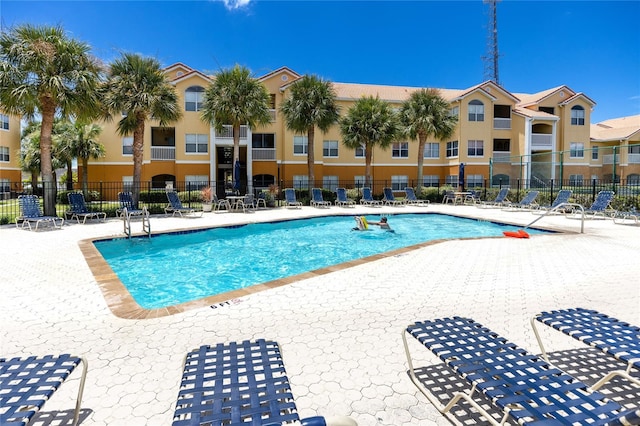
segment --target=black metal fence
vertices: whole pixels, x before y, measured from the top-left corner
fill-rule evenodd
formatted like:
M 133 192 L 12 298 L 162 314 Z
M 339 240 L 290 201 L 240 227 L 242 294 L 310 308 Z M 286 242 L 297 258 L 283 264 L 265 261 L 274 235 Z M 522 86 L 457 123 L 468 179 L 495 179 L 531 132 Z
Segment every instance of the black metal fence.
M 559 190 L 568 189 L 573 190 L 573 201 L 588 206 L 594 200 L 597 193 L 602 190 L 612 190 L 617 194 L 612 207 L 621 210 L 640 209 L 640 184 L 637 179 L 608 181 L 598 180 L 577 183 L 572 180 L 550 180 L 543 182 L 538 179 L 532 180 L 506 179 L 494 181 L 493 185 L 487 180 L 481 183 L 463 187 L 450 185 L 445 182 L 431 182 L 429 186 L 423 186 L 421 193 L 416 195 L 422 199 L 427 199 L 431 202 L 441 202 L 444 191 L 452 189 L 471 189 L 480 190 L 482 200 L 493 199 L 501 188 L 506 187 L 510 188 L 509 200 L 520 201 L 531 188 L 541 191 L 536 202 L 549 205 Z M 215 181 L 207 182 L 176 182 L 159 187 L 155 182 L 141 182 L 139 204 L 147 207 L 151 214 L 162 214 L 168 203 L 166 190 L 176 190 L 182 202 L 186 207 L 199 208 L 203 201 L 203 189 L 208 188 L 220 198 L 230 195 L 252 193 L 257 197 L 265 198 L 269 207 L 276 207 L 283 204 L 283 188 L 295 188 L 297 200 L 308 206 L 310 199 L 308 187 L 322 188 L 325 201 L 333 202 L 335 198 L 335 189 L 339 187 L 346 188 L 349 197 L 359 202 L 364 182 L 344 181 L 325 182 L 317 181 L 310 185 L 306 182 L 283 181 L 265 188 L 253 188 L 245 186 L 237 189 Z M 63 216 L 69 209 L 67 196 L 69 192 L 79 191 L 84 193 L 87 206 L 90 210 L 106 212 L 108 216 L 115 217 L 119 208 L 118 193 L 132 190 L 131 184 L 120 182 L 90 182 L 84 191 L 81 184 L 75 182 L 72 189 L 56 187 L 56 215 Z M 18 199 L 19 195 L 32 194 L 42 196 L 43 190 L 42 185 L 35 188 L 21 184 L 18 190 L 3 192 L 3 196 L 0 200 L 0 224 L 14 223 L 20 212 Z M 382 180 L 375 180 L 370 185 L 374 198 L 382 199 L 383 188 L 390 187 L 398 197 L 404 197 L 404 187 L 417 187 L 417 181 L 413 180 L 401 182 Z

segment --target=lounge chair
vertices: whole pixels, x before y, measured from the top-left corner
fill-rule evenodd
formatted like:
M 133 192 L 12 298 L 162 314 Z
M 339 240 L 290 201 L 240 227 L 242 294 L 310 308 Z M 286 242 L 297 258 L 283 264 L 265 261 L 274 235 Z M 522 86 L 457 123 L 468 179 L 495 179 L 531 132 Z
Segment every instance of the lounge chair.
M 613 219 L 614 223 L 619 224 L 636 225 L 640 225 L 640 212 L 633 210 L 623 212 L 619 211 L 614 215 Z
M 361 206 L 362 205 L 375 207 L 376 206 L 381 206 L 382 202 L 379 200 L 375 200 L 372 195 L 371 188 L 369 187 L 363 187 L 362 190 L 362 197 L 360 201 Z
M 169 204 L 164 210 L 167 215 L 170 213 L 174 216 L 177 214 L 181 217 L 188 217 L 203 216 L 203 210 L 197 211 L 196 209 L 184 207 L 181 202 L 178 193 L 174 191 L 167 191 L 166 193 L 169 203 Z
M 456 204 L 457 198 L 454 191 L 452 190 L 447 190 L 446 192 L 445 190 L 445 194 L 443 197 L 442 204 L 448 204 L 446 203 Z
M 525 425 L 560 424 L 592 424 L 596 425 L 618 424 L 622 418 L 637 418 L 640 411 L 627 410 L 614 401 L 607 400 L 601 393 L 590 390 L 586 385 L 551 365 L 541 357 L 531 354 L 474 321 L 466 318 L 455 317 L 414 323 L 403 330 L 402 336 L 409 367 L 410 379 L 440 412 L 454 420 L 450 410 L 462 399 L 475 408 L 486 420 L 495 425 L 510 423 Z M 406 335 L 411 335 L 438 357 L 459 376 L 468 382 L 471 388 L 463 392 L 455 392 L 453 398 L 444 406 L 420 381 L 416 375 Z M 500 420 L 490 415 L 482 405 L 488 402 L 503 413 Z M 476 392 L 482 393 L 486 399 L 478 401 Z
M 186 355 L 180 388 L 173 420 L 173 426 L 212 425 L 274 425 L 298 424 L 310 426 L 333 425 L 356 425 L 354 421 L 347 417 L 333 419 L 320 417 L 313 417 L 300 420 L 284 366 L 279 346 L 276 342 L 259 339 L 255 341 L 234 342 L 212 346 L 201 346 Z
M 534 190 L 528 192 L 523 199 L 519 202 L 515 202 L 513 203 L 509 202 L 505 204 L 505 210 L 514 211 L 527 211 L 537 209 L 538 205 L 535 201 L 540 191 Z
M 345 188 L 337 188 L 336 191 L 336 198 L 337 196 L 335 203 L 336 206 L 341 206 L 345 207 L 354 206 L 356 204 L 354 200 L 347 197 L 347 193 Z
M 120 208 L 116 210 L 117 214 L 122 217 L 126 216 L 130 219 L 137 216 L 143 217 L 147 216 L 148 218 L 149 214 L 145 206 L 141 210 L 134 204 L 133 200 L 131 192 L 118 192 L 118 197 L 120 205 Z
M 419 199 L 416 196 L 414 189 L 410 187 L 406 187 L 405 190 L 405 203 L 410 205 L 419 206 L 428 206 L 429 204 L 429 200 L 425 200 Z
M 464 199 L 464 203 L 467 204 L 474 204 L 472 205 L 479 204 L 481 201 L 481 191 L 479 190 L 471 190 L 465 195 Z
M 300 208 L 302 207 L 302 203 L 298 201 L 297 202 L 295 191 L 295 189 L 291 188 L 286 188 L 284 189 L 285 199 L 285 206 L 289 208 Z
M 478 204 L 475 206 L 482 208 L 499 208 L 504 206 L 510 203 L 510 202 L 507 198 L 509 192 L 509 188 L 502 188 L 496 196 L 495 200 L 491 201 L 486 201 Z
M 82 396 L 87 373 L 87 363 L 84 358 L 64 355 L 48 355 L 41 357 L 34 356 L 8 359 L 0 358 L 0 425 L 27 425 L 37 412 L 41 409 L 63 382 L 67 379 L 80 363 L 82 363 L 82 370 L 72 426 L 78 425 Z
M 312 188 L 312 198 L 310 203 L 312 207 L 327 208 L 331 206 L 331 203 L 328 201 L 324 201 L 321 188 Z
M 386 188 L 383 188 L 383 193 L 384 197 L 382 201 L 384 205 L 399 206 L 404 206 L 405 203 L 401 200 L 399 200 L 395 199 L 392 188 L 388 187 L 384 187 Z
M 223 208 L 227 210 L 227 211 L 231 211 L 231 203 L 226 199 L 219 199 L 216 194 L 212 194 L 212 199 L 213 209 L 219 211 L 223 209 Z
M 24 229 L 27 225 L 29 230 L 38 230 L 38 227 L 42 224 L 51 225 L 54 229 L 57 228 L 61 229 L 64 222 L 64 218 L 53 216 L 44 216 L 40 208 L 39 199 L 36 195 L 23 195 L 18 197 L 21 212 L 21 216 L 16 218 L 16 226 L 18 228 L 20 223 Z M 32 223 L 35 223 L 35 228 L 32 228 Z
M 543 357 L 548 360 L 547 354 L 537 329 L 536 322 L 540 322 L 602 351 L 606 354 L 626 363 L 626 370 L 611 371 L 591 387 L 596 390 L 617 376 L 621 376 L 640 386 L 640 378 L 631 376 L 631 369 L 640 370 L 640 327 L 634 326 L 593 310 L 576 308 L 543 312 L 532 317 L 531 323 Z
M 584 219 L 595 219 L 599 217 L 603 219 L 610 217 L 614 217 L 617 212 L 610 205 L 615 194 L 614 191 L 606 190 L 608 191 L 600 191 L 596 196 L 596 198 L 590 207 L 584 210 Z M 568 218 L 580 218 L 583 216 L 579 214 L 579 210 L 575 210 L 571 213 L 567 214 Z
M 554 200 L 551 205 L 547 206 L 539 206 L 538 210 L 533 210 L 532 213 L 537 214 L 545 214 L 564 213 L 563 207 L 567 207 L 570 208 L 569 203 L 570 198 L 572 194 L 572 190 L 560 190 L 556 195 Z

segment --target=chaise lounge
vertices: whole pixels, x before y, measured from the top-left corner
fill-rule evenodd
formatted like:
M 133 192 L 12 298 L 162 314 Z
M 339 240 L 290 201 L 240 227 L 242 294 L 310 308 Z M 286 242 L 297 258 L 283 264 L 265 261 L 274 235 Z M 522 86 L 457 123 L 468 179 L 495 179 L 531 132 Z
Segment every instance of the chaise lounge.
M 18 197 L 18 199 L 22 215 L 16 218 L 16 227 L 18 227 L 21 222 L 23 230 L 27 226 L 30 231 L 33 230 L 37 231 L 40 225 L 43 224 L 51 225 L 54 229 L 56 228 L 61 229 L 64 222 L 63 218 L 55 216 L 44 216 L 40 208 L 39 199 L 36 195 L 23 195 Z M 35 223 L 35 228 L 32 228 L 32 223 Z
M 70 210 L 66 213 L 71 220 L 76 219 L 79 224 L 82 217 L 82 223 L 85 224 L 87 219 L 96 219 L 100 220 L 104 222 L 106 219 L 106 212 L 95 212 L 91 211 L 87 208 L 84 196 L 81 192 L 76 192 L 72 193 L 68 193 L 67 195 L 70 207 Z

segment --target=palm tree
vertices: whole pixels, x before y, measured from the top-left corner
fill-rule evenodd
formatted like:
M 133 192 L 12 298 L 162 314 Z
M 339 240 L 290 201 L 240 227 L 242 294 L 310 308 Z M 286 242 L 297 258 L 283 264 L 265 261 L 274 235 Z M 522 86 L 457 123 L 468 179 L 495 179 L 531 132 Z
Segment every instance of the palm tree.
M 417 159 L 418 169 L 417 186 L 416 191 L 419 195 L 422 189 L 423 181 L 424 147 L 428 137 L 432 136 L 438 140 L 442 141 L 451 137 L 455 130 L 457 122 L 457 117 L 451 115 L 449 104 L 445 99 L 440 96 L 440 92 L 436 89 L 422 89 L 412 93 L 408 99 L 402 104 L 400 111 L 400 119 L 403 133 L 413 140 L 418 139 L 419 146 Z
M 105 156 L 105 147 L 98 141 L 98 137 L 103 129 L 98 125 L 93 123 L 87 124 L 81 121 L 76 121 L 73 125 L 71 136 L 71 149 L 75 157 L 81 161 L 82 169 L 82 188 L 85 198 L 88 198 L 88 162 L 89 158 L 97 159 Z
M 376 97 L 371 96 L 361 98 L 348 110 L 346 115 L 339 121 L 344 145 L 352 149 L 364 147 L 365 153 L 365 186 L 370 187 L 372 183 L 371 168 L 373 150 L 376 146 L 385 149 L 395 141 L 399 133 L 399 124 L 397 116 L 389 103 Z
M 22 170 L 31 174 L 31 187 L 34 194 L 36 193 L 41 166 L 40 151 L 40 129 L 41 127 L 39 122 L 31 121 L 22 129 L 21 138 L 19 162 Z
M 26 24 L 1 33 L 0 38 L 0 108 L 6 112 L 31 118 L 37 113 L 42 117 L 41 133 L 39 143 L 41 155 L 41 171 L 44 188 L 44 214 L 54 216 L 56 207 L 55 182 L 52 163 L 52 134 L 54 117 L 87 116 L 95 114 L 98 106 L 97 89 L 100 78 L 100 68 L 98 63 L 89 53 L 90 48 L 87 44 L 67 37 L 62 27 L 39 27 Z
M 336 101 L 336 95 L 331 83 L 316 76 L 305 75 L 291 85 L 289 97 L 282 104 L 281 111 L 284 116 L 286 127 L 290 130 L 302 134 L 307 134 L 307 154 L 309 191 L 315 182 L 314 163 L 314 137 L 316 125 L 322 132 L 327 132 L 332 125 L 339 120 L 339 108 Z
M 53 144 L 52 149 L 53 157 L 63 163 L 64 163 L 67 169 L 66 178 L 66 190 L 73 190 L 73 170 L 72 165 L 74 157 L 72 142 L 73 140 L 72 135 L 73 123 L 66 120 L 55 120 L 54 125 Z
M 222 70 L 215 76 L 215 80 L 205 90 L 202 114 L 202 118 L 216 129 L 217 133 L 223 132 L 223 125 L 232 125 L 234 147 L 233 158 L 233 165 L 239 160 L 240 126 L 245 124 L 252 129 L 260 125 L 266 125 L 271 121 L 269 110 L 269 94 L 265 86 L 257 80 L 251 77 L 249 69 L 237 65 L 230 69 Z
M 159 63 L 156 59 L 129 53 L 125 53 L 111 64 L 108 79 L 103 88 L 103 100 L 105 109 L 112 114 L 124 115 L 118 124 L 118 132 L 122 137 L 133 133 L 133 186 L 132 191 L 133 201 L 137 205 L 139 198 L 143 156 L 145 123 L 149 120 L 157 120 L 160 126 L 165 126 L 176 121 L 181 117 L 176 90 L 167 79 Z

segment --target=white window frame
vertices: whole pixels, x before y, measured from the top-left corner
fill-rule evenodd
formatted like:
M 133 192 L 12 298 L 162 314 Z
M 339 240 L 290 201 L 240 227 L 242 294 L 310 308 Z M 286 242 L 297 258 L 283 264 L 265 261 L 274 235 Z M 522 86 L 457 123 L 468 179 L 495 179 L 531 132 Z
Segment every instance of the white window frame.
M 205 154 L 209 152 L 209 135 L 205 134 L 185 134 L 185 155 L 192 155 Z M 188 148 L 191 144 L 196 149 L 193 151 L 189 151 Z
M 459 143 L 456 139 L 456 141 L 453 141 L 447 142 L 446 147 L 446 158 L 455 158 L 459 156 Z
M 10 131 L 10 119 L 8 115 L 6 114 L 1 114 L 0 112 L 0 130 Z
M 308 175 L 294 175 L 293 178 L 293 184 L 294 188 L 298 189 L 303 188 L 308 188 Z
M 456 187 L 459 185 L 458 175 L 447 175 L 445 179 L 445 185 Z
M 354 185 L 356 188 L 360 188 L 364 187 L 366 180 L 366 176 L 364 175 L 357 175 L 355 176 L 354 177 Z
M 581 174 L 571 174 L 569 177 L 569 185 L 574 186 L 583 186 L 584 184 L 584 176 Z
M 570 145 L 570 158 L 584 158 L 584 143 L 576 142 L 571 142 Z
M 184 108 L 186 112 L 198 112 L 202 110 L 204 98 L 205 90 L 202 86 L 191 86 L 185 89 L 184 96 Z M 203 89 L 200 91 L 188 91 L 193 88 L 198 88 Z M 190 109 L 186 106 L 189 104 L 193 104 L 193 109 Z
M 391 187 L 393 191 L 401 191 L 405 189 L 408 185 L 408 176 L 404 175 L 392 175 L 391 178 Z
M 484 107 L 484 103 L 476 99 L 469 101 L 468 108 L 468 121 L 472 122 L 483 122 L 485 113 Z
M 478 174 L 480 175 L 467 175 L 466 178 L 466 185 L 468 188 L 477 187 L 482 187 L 483 185 L 484 179 L 483 175 Z
M 7 178 L 0 178 L 0 193 L 9 193 L 10 191 L 10 180 Z
M 9 162 L 10 160 L 10 151 L 9 147 L 4 146 L 0 146 L 0 162 Z
M 440 158 L 439 152 L 439 148 L 440 144 L 436 142 L 427 142 L 424 147 L 423 158 L 432 159 L 436 159 Z
M 131 191 L 133 188 L 133 176 L 122 176 L 123 190 L 124 192 Z
M 338 176 L 328 175 L 324 175 L 323 178 L 323 189 L 327 189 L 333 191 L 334 191 L 338 188 L 339 182 L 339 178 Z
M 294 136 L 293 141 L 293 154 L 298 156 L 302 156 L 302 155 L 306 156 L 308 153 L 308 141 L 307 136 Z M 302 151 L 300 152 L 296 152 L 296 148 L 298 148 L 298 151 Z
M 133 154 L 133 140 L 134 140 L 133 136 L 126 136 L 122 138 L 122 155 L 125 156 L 132 156 Z M 125 152 L 125 148 L 128 148 L 126 147 L 130 147 L 131 152 L 129 153 Z
M 424 175 L 423 178 L 423 186 L 426 187 L 439 187 L 440 181 L 440 176 L 436 175 Z
M 409 157 L 409 146 L 408 142 L 395 142 L 392 146 L 392 158 L 397 159 L 404 159 Z
M 199 187 L 200 186 L 208 186 L 210 181 L 209 180 L 209 176 L 207 175 L 185 175 L 185 184 L 187 187 L 191 184 L 193 186 Z
M 454 106 L 456 107 L 452 107 L 449 111 L 449 116 L 454 117 L 458 117 L 459 115 L 459 106 Z
M 355 151 L 355 158 L 365 158 L 365 145 L 363 144 L 359 146 L 361 147 L 356 148 Z
M 571 108 L 571 125 L 577 125 L 581 126 L 585 125 L 585 119 L 586 115 L 585 110 L 582 106 L 577 105 Z
M 599 147 L 597 146 L 593 146 L 592 149 L 591 159 L 594 160 L 598 160 L 599 158 Z
M 467 147 L 468 153 L 466 154 L 470 157 L 483 157 L 484 155 L 484 144 L 483 140 L 468 140 L 468 149 Z
M 328 158 L 337 158 L 339 155 L 339 144 L 337 140 L 324 140 L 323 143 L 323 157 Z

